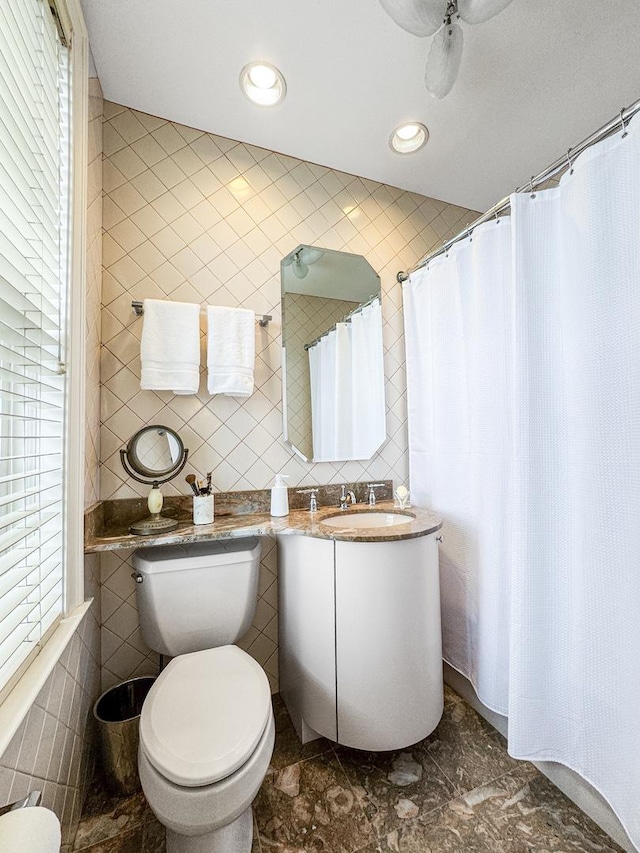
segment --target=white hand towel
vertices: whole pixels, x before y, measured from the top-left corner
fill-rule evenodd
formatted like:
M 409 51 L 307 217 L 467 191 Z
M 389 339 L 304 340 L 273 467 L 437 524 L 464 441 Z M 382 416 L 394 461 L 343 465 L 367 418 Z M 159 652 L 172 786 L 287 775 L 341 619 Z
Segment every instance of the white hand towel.
M 193 303 L 173 302 L 164 300 L 144 299 L 144 316 L 141 346 L 141 390 L 168 390 L 179 395 L 196 394 L 199 388 L 200 370 L 200 338 L 199 321 L 200 305 Z
M 208 321 L 208 351 L 207 360 L 209 393 L 240 397 L 247 397 L 253 393 L 254 383 L 255 339 L 255 313 L 247 309 L 236 309 L 210 305 L 207 309 Z

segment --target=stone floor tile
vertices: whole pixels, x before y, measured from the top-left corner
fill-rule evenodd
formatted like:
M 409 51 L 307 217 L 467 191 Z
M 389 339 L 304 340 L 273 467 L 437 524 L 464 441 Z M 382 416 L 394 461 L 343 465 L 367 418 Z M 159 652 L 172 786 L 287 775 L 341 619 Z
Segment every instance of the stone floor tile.
M 75 837 L 74 850 L 81 850 L 92 845 L 98 844 L 123 832 L 141 825 L 150 812 L 142 792 L 120 799 L 112 795 L 99 791 L 99 784 L 92 784 L 90 793 Z
M 323 740 L 301 747 L 280 697 L 273 697 L 278 731 L 273 763 L 254 805 L 253 853 L 490 853 L 620 853 L 620 849 L 568 799 L 530 764 L 514 761 L 507 754 L 504 740 L 452 691 L 447 688 L 444 718 L 433 735 L 411 748 L 385 753 L 368 753 L 339 746 Z M 74 847 L 75 853 L 165 853 L 164 830 L 148 808 L 142 793 L 121 799 L 105 792 L 103 781 L 96 779 L 92 784 Z
M 272 696 L 276 728 L 276 737 L 274 751 L 271 762 L 270 768 L 278 770 L 296 763 L 301 760 L 313 757 L 331 750 L 332 746 L 331 742 L 324 738 L 320 738 L 303 745 L 301 744 L 285 705 L 280 695 Z
M 165 827 L 153 816 L 146 821 L 143 827 L 143 840 L 141 853 L 165 853 L 166 849 Z
M 268 774 L 254 803 L 254 811 L 259 831 L 262 853 L 352 853 L 375 841 L 375 835 L 339 762 L 331 752 L 298 763 Z
M 409 821 L 389 831 L 381 840 L 382 853 L 450 853 L 462 851 L 466 853 L 501 853 L 499 833 L 497 829 L 473 815 L 468 815 L 454 805 L 456 800 L 433 811 L 423 817 Z
M 119 833 L 119 834 L 94 845 L 82 849 L 82 853 L 141 853 L 143 842 L 143 829 L 141 826 L 134 829 Z
M 419 747 L 387 752 L 363 752 L 338 746 L 335 752 L 354 790 L 361 801 L 365 812 L 379 837 L 385 836 L 389 831 L 418 816 L 427 814 L 455 797 L 454 786 L 442 773 L 430 757 Z
M 456 795 L 461 795 L 514 769 L 522 764 L 509 756 L 506 747 L 506 740 L 453 691 L 447 689 L 445 696 L 445 708 L 442 720 L 434 732 L 420 744 L 454 786 Z
M 501 845 L 505 853 L 526 853 L 530 851 L 549 853 L 613 853 L 621 850 L 611 839 L 607 837 L 591 819 L 579 809 L 555 786 L 531 765 L 525 765 L 495 781 L 470 792 L 456 802 L 456 806 L 463 813 L 477 816 L 494 827 L 502 838 Z

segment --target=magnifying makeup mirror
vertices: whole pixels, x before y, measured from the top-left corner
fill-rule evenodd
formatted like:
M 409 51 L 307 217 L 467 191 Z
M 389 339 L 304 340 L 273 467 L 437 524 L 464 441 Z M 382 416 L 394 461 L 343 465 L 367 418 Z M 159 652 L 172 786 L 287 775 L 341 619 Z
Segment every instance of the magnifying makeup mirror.
M 177 476 L 183 469 L 187 461 L 189 451 L 185 448 L 179 436 L 174 430 L 162 425 L 151 425 L 141 429 L 133 435 L 125 448 L 120 450 L 122 464 L 127 474 L 137 481 L 152 486 L 148 498 L 150 516 L 129 526 L 130 534 L 145 536 L 170 532 L 178 528 L 178 521 L 161 515 L 163 497 L 159 486 Z

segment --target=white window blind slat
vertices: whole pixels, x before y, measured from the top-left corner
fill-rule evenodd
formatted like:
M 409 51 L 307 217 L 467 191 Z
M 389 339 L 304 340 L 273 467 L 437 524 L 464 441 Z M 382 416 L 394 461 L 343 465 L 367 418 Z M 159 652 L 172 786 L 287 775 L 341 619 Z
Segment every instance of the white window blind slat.
M 4 556 L 0 557 L 0 576 L 17 566 L 21 562 L 31 565 L 30 560 L 39 556 L 40 551 L 47 553 L 52 550 L 60 550 L 61 546 L 59 542 L 60 536 L 60 531 L 52 531 L 47 535 L 41 534 L 37 543 L 28 547 L 14 547 L 7 551 Z
M 11 633 L 21 622 L 25 621 L 38 605 L 38 600 L 27 601 L 37 588 L 35 584 L 28 584 L 24 583 L 14 587 L 11 591 L 0 600 L 0 649 L 9 638 Z
M 58 580 L 53 588 L 41 599 L 40 603 L 39 624 L 38 628 L 41 635 L 47 632 L 50 627 L 54 624 L 62 610 L 63 596 L 63 585 L 62 580 Z
M 28 658 L 63 611 L 65 554 L 63 470 L 66 397 L 66 381 L 61 361 L 64 344 L 68 278 L 69 178 L 69 62 L 46 0 L 2 0 L 0 7 L 0 690 Z
M 46 377 L 46 381 L 41 377 L 30 376 L 25 372 L 21 372 L 18 368 L 23 365 L 16 365 L 12 363 L 11 368 L 0 366 L 0 383 L 4 382 L 13 384 L 17 387 L 27 388 L 32 386 L 40 388 L 47 393 L 56 395 L 59 399 L 63 400 L 63 390 L 59 385 L 55 385 L 51 377 Z
M 58 342 L 58 336 L 43 329 L 39 323 L 37 317 L 32 319 L 30 310 L 22 311 L 0 296 L 0 314 L 4 325 L 11 325 L 14 330 L 22 330 L 33 335 L 32 339 L 26 337 L 26 341 L 35 340 L 43 346 L 50 345 L 57 346 Z
M 22 58 L 15 43 L 9 38 L 3 48 L 3 54 L 0 58 L 0 73 L 10 93 L 9 98 L 18 108 L 21 102 L 20 95 L 15 91 L 14 87 L 35 101 L 38 95 L 38 81 L 26 73 L 26 64 L 22 61 L 30 58 L 27 52 Z M 21 110 L 20 117 L 24 119 L 24 123 L 32 132 L 26 137 L 29 141 L 37 137 L 37 131 L 34 127 L 36 120 L 35 112 Z
M 39 515 L 40 524 L 53 518 L 57 513 L 52 509 L 58 505 L 58 501 L 50 501 L 48 502 L 41 502 L 37 503 L 32 506 L 20 511 L 8 512 L 0 517 L 0 532 L 11 526 L 35 515 Z M 0 536 L 0 544 L 2 540 L 2 536 Z
M 41 494 L 45 492 L 60 487 L 60 481 L 44 486 L 38 486 L 37 488 L 27 489 L 21 492 L 10 493 L 0 497 L 0 507 L 15 503 L 24 500 L 37 494 Z
M 28 371 L 31 378 L 35 378 L 40 374 L 46 376 L 47 380 L 50 384 L 58 379 L 62 384 L 58 387 L 63 390 L 64 379 L 57 371 L 57 357 L 54 359 L 47 359 L 45 362 L 39 361 L 29 354 L 8 348 L 0 342 L 0 363 L 4 366 L 9 366 L 14 371 L 21 367 L 25 372 Z
M 37 31 L 29 14 L 28 7 L 17 4 L 4 4 L 3 11 L 8 32 L 7 39 L 11 38 L 20 44 L 20 48 L 24 51 L 25 61 L 28 60 L 27 69 L 30 74 L 37 77 L 37 57 L 39 46 L 37 38 Z
M 0 536 L 0 552 L 8 550 L 17 544 L 25 541 L 33 534 L 40 530 L 40 526 L 44 526 L 47 522 L 58 517 L 59 513 L 52 512 L 37 519 L 33 520 L 31 525 L 16 529 L 12 529 Z
M 0 683 L 6 683 L 25 660 L 34 648 L 34 643 L 29 641 L 30 635 L 33 629 L 33 625 L 26 620 L 18 623 L 4 643 L 0 643 Z
M 60 467 L 45 467 L 44 465 L 36 470 L 33 469 L 33 464 L 30 457 L 28 457 L 29 465 L 29 470 L 22 472 L 17 472 L 5 475 L 0 478 L 0 485 L 14 484 L 26 481 L 33 477 L 43 476 L 58 473 L 61 483 L 62 479 Z M 27 459 L 21 456 L 21 462 L 24 463 Z
M 33 571 L 33 567 L 29 566 L 23 566 L 6 572 L 0 576 L 0 608 L 4 597 L 9 595 L 15 589 L 25 582 L 28 577 Z
M 6 346 L 27 349 L 32 358 L 45 361 L 58 360 L 58 343 L 48 335 L 43 335 L 35 328 L 17 329 L 11 326 L 9 317 L 6 322 L 3 315 L 4 305 L 0 305 L 0 343 Z M 35 340 L 36 336 L 45 340 Z M 22 326 L 26 325 L 23 321 Z
M 31 239 L 36 235 L 31 226 L 37 223 L 32 207 L 40 202 L 37 194 L 40 186 L 34 185 L 33 172 L 20 162 L 15 160 L 8 148 L 4 138 L 0 147 L 0 169 L 2 173 L 2 192 L 3 210 L 8 207 L 11 212 L 18 212 L 22 222 L 28 223 L 29 229 L 27 237 Z
M 22 383 L 16 383 L 12 386 L 12 390 L 2 390 L 3 386 L 8 386 L 8 382 L 0 383 L 0 393 L 2 398 L 0 402 L 0 416 L 4 415 L 9 418 L 14 414 L 13 407 L 10 412 L 5 412 L 6 406 L 1 404 L 12 404 L 12 406 L 18 405 L 37 410 L 36 412 L 32 412 L 32 417 L 38 417 L 37 412 L 45 412 L 49 413 L 49 420 L 59 420 L 52 414 L 58 411 L 63 411 L 64 407 L 61 400 L 57 400 L 60 396 L 59 392 L 54 392 L 46 391 L 46 396 L 43 388 L 37 388 L 41 396 L 35 396 L 36 389 L 32 387 L 29 394 L 25 393 L 21 390 L 13 390 L 14 387 L 19 388 Z

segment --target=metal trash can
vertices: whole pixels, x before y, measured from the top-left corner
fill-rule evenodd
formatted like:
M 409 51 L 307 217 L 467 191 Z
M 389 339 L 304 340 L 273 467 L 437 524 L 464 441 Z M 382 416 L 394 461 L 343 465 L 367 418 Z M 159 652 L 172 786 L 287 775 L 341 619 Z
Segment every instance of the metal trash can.
M 155 680 L 155 677 L 139 677 L 128 680 L 105 691 L 94 704 L 93 713 L 98 723 L 100 743 L 104 767 L 105 782 L 116 794 L 129 795 L 141 789 L 138 770 L 139 721 L 143 703 Z

